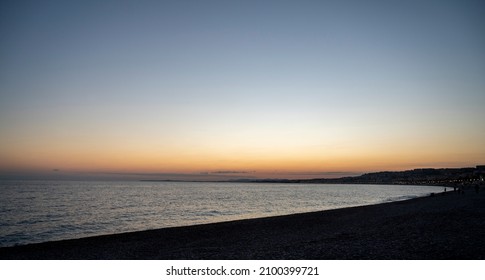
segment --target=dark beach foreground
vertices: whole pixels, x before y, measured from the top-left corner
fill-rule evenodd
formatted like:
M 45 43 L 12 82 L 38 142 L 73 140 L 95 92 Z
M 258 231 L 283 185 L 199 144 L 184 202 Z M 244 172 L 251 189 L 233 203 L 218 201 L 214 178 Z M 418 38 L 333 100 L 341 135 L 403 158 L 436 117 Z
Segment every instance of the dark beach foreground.
M 450 192 L 432 196 L 397 202 L 293 215 L 192 226 L 162 229 L 102 236 L 5 248 L 0 248 L 0 259 L 485 259 L 485 194 L 469 191 L 464 194 Z

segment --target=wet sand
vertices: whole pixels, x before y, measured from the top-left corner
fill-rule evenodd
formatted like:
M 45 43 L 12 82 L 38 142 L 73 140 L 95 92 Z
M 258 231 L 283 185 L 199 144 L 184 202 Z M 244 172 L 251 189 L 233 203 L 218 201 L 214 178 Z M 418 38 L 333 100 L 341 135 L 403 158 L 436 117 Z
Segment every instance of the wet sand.
M 0 259 L 178 259 L 399 259 L 485 259 L 485 193 L 476 194 L 470 190 L 464 194 L 450 192 L 433 196 L 397 202 L 284 216 L 163 229 L 110 235 L 5 248 L 0 248 Z

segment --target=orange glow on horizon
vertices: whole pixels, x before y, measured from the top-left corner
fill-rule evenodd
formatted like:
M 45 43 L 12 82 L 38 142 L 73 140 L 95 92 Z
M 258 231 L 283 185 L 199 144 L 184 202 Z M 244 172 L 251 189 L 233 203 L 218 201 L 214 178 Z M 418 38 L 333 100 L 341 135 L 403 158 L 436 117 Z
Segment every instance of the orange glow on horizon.
M 447 155 L 429 153 L 425 158 L 422 153 L 418 154 L 412 154 L 407 151 L 382 153 L 370 150 L 350 153 L 326 152 L 308 149 L 290 153 L 281 151 L 270 153 L 243 151 L 239 153 L 232 153 L 220 151 L 216 153 L 186 149 L 181 151 L 177 150 L 161 150 L 155 153 L 148 149 L 133 150 L 112 148 L 101 150 L 94 149 L 85 151 L 77 150 L 66 151 L 53 149 L 40 152 L 31 151 L 20 154 L 3 154 L 0 169 L 5 170 L 17 170 L 46 171 L 57 169 L 64 171 L 81 172 L 151 173 L 199 173 L 229 170 L 242 172 L 240 176 L 263 177 L 268 174 L 287 174 L 286 177 L 291 178 L 291 174 L 308 173 L 307 178 L 315 178 L 319 172 L 358 172 L 362 173 L 388 170 L 393 171 L 429 167 L 458 167 L 473 166 L 483 162 L 483 155 L 470 155 L 452 158 Z

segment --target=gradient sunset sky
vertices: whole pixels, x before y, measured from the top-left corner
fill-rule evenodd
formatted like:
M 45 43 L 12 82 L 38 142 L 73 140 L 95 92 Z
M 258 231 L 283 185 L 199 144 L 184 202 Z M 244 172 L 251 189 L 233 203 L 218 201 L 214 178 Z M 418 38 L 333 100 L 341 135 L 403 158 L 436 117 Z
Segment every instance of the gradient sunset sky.
M 331 177 L 383 170 L 400 170 L 428 167 L 466 167 L 485 163 L 485 1 L 187 1 L 0 1 L 0 178 L 8 178 L 60 174 L 120 174 L 170 179 L 243 177 L 298 178 Z

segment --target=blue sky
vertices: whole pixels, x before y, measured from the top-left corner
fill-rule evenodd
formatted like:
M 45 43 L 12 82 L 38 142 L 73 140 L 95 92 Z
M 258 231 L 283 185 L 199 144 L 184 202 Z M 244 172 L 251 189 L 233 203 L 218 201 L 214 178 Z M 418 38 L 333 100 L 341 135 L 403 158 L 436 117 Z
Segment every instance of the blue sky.
M 2 42 L 0 56 L 0 169 L 7 173 L 22 170 L 26 172 L 57 169 L 75 171 L 198 173 L 222 170 L 257 170 L 256 174 L 331 172 L 476 165 L 485 162 L 485 133 L 483 129 L 485 96 L 485 5 L 480 1 L 2 1 L 0 10 Z

